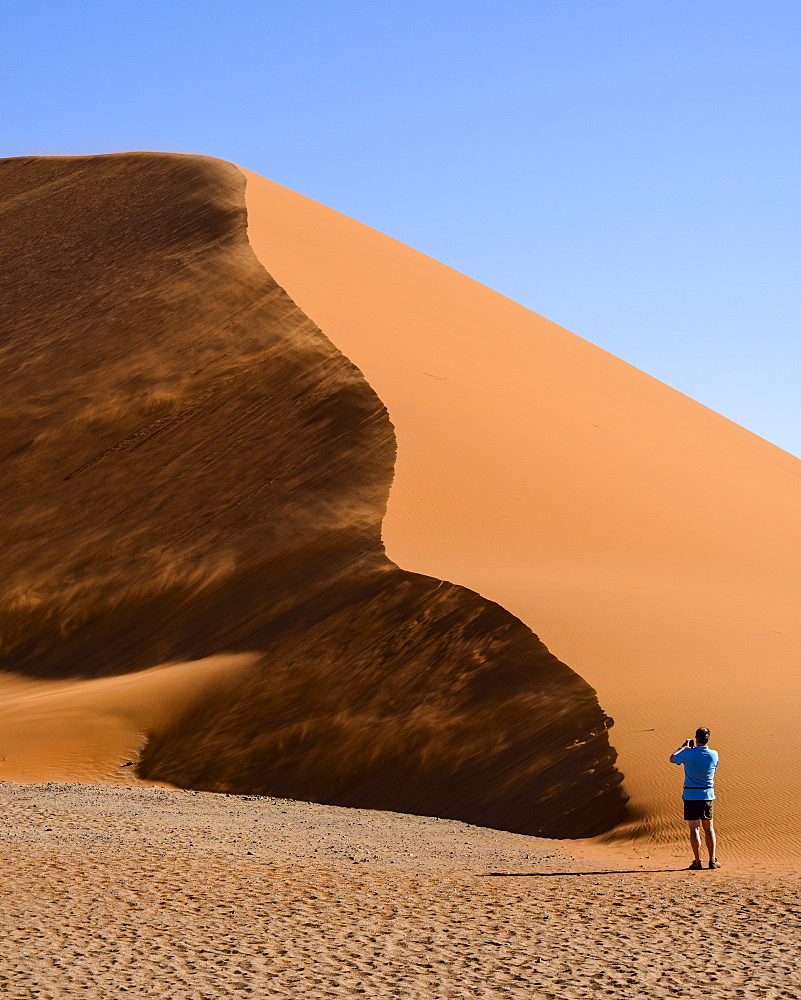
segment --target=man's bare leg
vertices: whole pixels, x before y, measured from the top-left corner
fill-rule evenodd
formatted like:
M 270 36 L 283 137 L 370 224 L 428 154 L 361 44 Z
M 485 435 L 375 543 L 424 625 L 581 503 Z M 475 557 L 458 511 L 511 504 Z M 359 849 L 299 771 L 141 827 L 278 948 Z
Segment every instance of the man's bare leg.
M 716 837 L 712 820 L 702 820 L 707 850 L 709 855 L 709 860 L 712 861 L 716 859 Z
M 700 847 L 701 843 L 700 834 L 700 830 L 701 820 L 688 820 L 689 832 L 689 837 L 695 861 L 700 862 Z

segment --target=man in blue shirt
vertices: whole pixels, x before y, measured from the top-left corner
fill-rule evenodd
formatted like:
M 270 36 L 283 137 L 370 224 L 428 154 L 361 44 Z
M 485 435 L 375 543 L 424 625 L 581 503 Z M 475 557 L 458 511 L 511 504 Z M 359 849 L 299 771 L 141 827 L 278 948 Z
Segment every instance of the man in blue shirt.
M 684 786 L 683 790 L 684 818 L 689 823 L 689 836 L 695 860 L 689 865 L 689 870 L 699 870 L 703 868 L 700 856 L 700 829 L 703 824 L 710 869 L 720 868 L 716 855 L 716 838 L 713 824 L 714 776 L 719 760 L 718 753 L 708 747 L 710 732 L 707 728 L 698 728 L 694 740 L 685 740 L 681 747 L 670 756 L 670 762 L 684 766 Z

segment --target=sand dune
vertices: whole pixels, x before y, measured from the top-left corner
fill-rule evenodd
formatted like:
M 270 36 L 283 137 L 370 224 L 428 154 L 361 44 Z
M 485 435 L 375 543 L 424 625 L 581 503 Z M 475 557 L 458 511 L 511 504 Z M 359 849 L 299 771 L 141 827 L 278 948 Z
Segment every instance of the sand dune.
M 708 725 L 721 755 L 718 814 L 729 854 L 801 853 L 801 744 L 796 737 L 795 716 L 801 693 L 801 535 L 801 462 L 713 412 L 510 300 L 391 239 L 300 195 L 248 172 L 249 239 L 264 266 L 364 375 L 386 405 L 396 430 L 399 457 L 382 534 L 389 556 L 403 568 L 458 582 L 497 602 L 538 632 L 548 647 L 597 689 L 602 706 L 616 719 L 613 737 L 636 818 L 630 830 L 659 841 L 681 834 L 679 772 L 665 758 L 698 725 Z
M 118 780 L 112 763 L 136 752 L 139 778 L 219 791 L 255 792 L 448 816 L 528 832 L 578 836 L 607 830 L 626 815 L 605 716 L 591 687 L 556 657 L 509 611 L 453 582 L 398 569 L 385 555 L 379 534 L 394 470 L 395 440 L 385 407 L 367 381 L 262 267 L 248 243 L 243 174 L 234 166 L 200 157 L 126 153 L 117 156 L 7 160 L 0 171 L 3 271 L 0 367 L 3 471 L 0 600 L 0 670 L 50 685 L 33 689 L 18 680 L 1 705 L 9 724 L 6 774 Z
M 2 163 L 3 252 L 13 279 L 2 291 L 3 578 L 0 584 L 0 666 L 6 673 L 2 710 L 15 739 L 0 774 L 118 781 L 115 765 L 137 754 L 140 779 L 438 814 L 514 829 L 577 836 L 610 829 L 662 844 L 678 833 L 678 775 L 665 757 L 698 724 L 709 725 L 722 756 L 718 810 L 729 856 L 801 855 L 801 753 L 792 723 L 800 693 L 801 462 L 550 322 L 379 233 L 250 173 L 212 159 L 127 153 L 113 157 L 22 159 Z M 604 710 L 615 718 L 614 740 L 631 805 L 627 820 Z M 47 737 L 30 722 L 47 705 Z M 765 740 L 776 766 L 763 767 Z

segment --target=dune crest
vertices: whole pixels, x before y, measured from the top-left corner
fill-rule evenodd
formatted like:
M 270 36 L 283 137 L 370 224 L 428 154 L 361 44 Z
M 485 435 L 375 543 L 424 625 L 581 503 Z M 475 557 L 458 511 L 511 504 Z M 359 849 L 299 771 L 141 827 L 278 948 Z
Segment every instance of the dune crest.
M 330 342 L 259 263 L 248 242 L 243 176 L 235 166 L 201 157 L 151 153 L 77 158 L 25 158 L 1 163 L 4 269 L 11 274 L 0 305 L 6 320 L 0 352 L 4 462 L 3 577 L 0 581 L 0 670 L 51 683 L 51 705 L 66 677 L 89 746 L 102 716 L 132 679 L 141 699 L 131 725 L 147 737 L 136 767 L 141 778 L 201 789 L 265 793 L 444 816 L 526 832 L 578 837 L 607 830 L 626 815 L 606 718 L 590 686 L 548 651 L 529 628 L 501 607 L 457 585 L 400 569 L 385 556 L 380 533 L 394 468 L 395 440 L 385 407 L 358 369 Z M 184 691 L 165 711 L 155 712 L 157 664 L 170 664 Z M 53 725 L 51 773 L 81 770 Z M 209 658 L 238 656 L 236 671 L 208 669 Z M 25 694 L 4 709 L 25 716 Z
M 250 242 L 267 269 L 362 372 L 387 406 L 399 441 L 396 471 L 382 533 L 389 556 L 405 569 L 458 581 L 510 610 L 594 687 L 615 721 L 614 740 L 635 820 L 623 831 L 661 842 L 682 836 L 680 773 L 666 758 L 699 725 L 709 726 L 721 755 L 718 813 L 727 854 L 801 853 L 801 754 L 791 713 L 801 694 L 801 535 L 801 461 L 568 331 L 415 250 L 286 188 L 246 171 Z M 768 737 L 777 765 L 765 770 L 755 749 Z

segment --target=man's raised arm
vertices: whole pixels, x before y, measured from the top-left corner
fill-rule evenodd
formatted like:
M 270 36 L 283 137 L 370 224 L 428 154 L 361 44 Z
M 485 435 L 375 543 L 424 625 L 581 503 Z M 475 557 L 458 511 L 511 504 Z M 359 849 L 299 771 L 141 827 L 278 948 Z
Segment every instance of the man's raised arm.
M 681 762 L 674 759 L 678 753 L 680 753 L 683 749 L 688 748 L 690 744 L 690 740 L 685 740 L 683 744 L 675 751 L 671 754 L 669 759 L 671 763 L 673 763 L 680 766 Z

